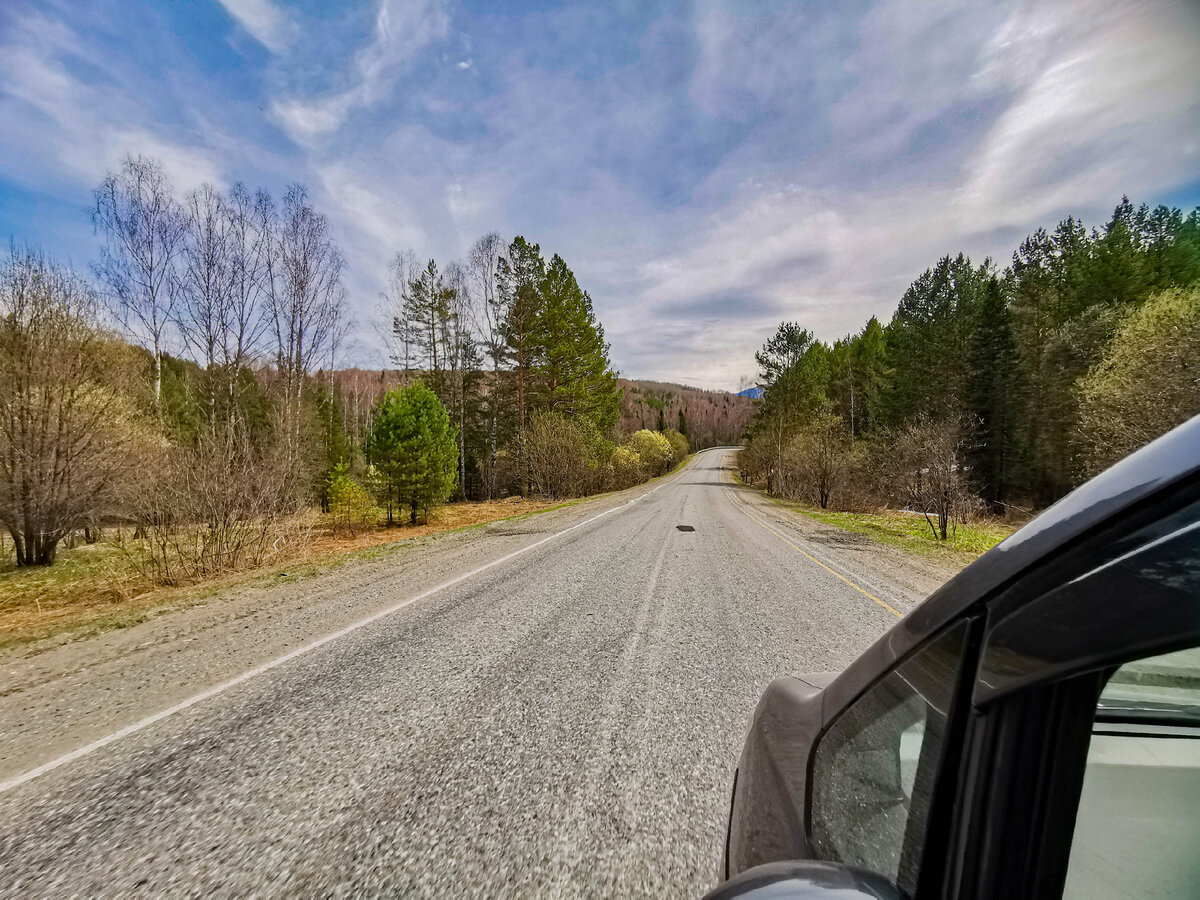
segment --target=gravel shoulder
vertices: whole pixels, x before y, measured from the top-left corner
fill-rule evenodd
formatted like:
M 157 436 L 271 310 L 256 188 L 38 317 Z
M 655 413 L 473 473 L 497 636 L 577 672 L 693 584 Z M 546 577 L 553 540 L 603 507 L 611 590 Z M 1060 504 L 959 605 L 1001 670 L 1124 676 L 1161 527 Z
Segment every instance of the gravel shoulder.
M 882 593 L 900 598 L 906 609 L 928 596 L 962 569 L 962 565 L 953 560 L 909 552 L 901 548 L 875 540 L 868 535 L 856 533 L 823 523 L 774 502 L 759 490 L 739 484 L 734 486 L 738 498 L 744 501 L 756 514 L 793 537 L 816 556 L 847 572 L 855 573 L 864 586 L 873 585 Z

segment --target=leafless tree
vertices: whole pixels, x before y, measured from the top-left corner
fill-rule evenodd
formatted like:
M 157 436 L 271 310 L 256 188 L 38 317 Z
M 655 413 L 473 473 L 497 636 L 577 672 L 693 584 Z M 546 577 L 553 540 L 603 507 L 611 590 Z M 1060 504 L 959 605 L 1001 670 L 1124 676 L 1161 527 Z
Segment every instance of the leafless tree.
M 14 540 L 18 565 L 51 565 L 59 542 L 72 530 L 95 524 L 116 505 L 122 477 L 136 470 L 137 441 L 146 435 L 118 380 L 131 366 L 128 347 L 102 331 L 96 323 L 97 307 L 93 294 L 79 278 L 32 252 L 14 250 L 0 269 L 0 399 L 0 521 Z
M 489 456 L 485 473 L 485 486 L 487 498 L 492 499 L 496 490 L 497 457 L 500 440 L 500 391 L 501 373 L 508 362 L 508 344 L 503 330 L 505 311 L 498 287 L 499 260 L 507 247 L 498 233 L 492 232 L 480 238 L 471 248 L 468 265 L 468 294 L 473 300 L 470 306 L 474 327 L 491 367 L 491 380 L 487 387 L 485 416 L 487 420 Z
M 946 540 L 950 526 L 962 521 L 979 507 L 980 501 L 970 490 L 963 464 L 967 442 L 967 430 L 958 418 L 936 420 L 923 416 L 907 423 L 887 437 L 884 464 L 885 474 L 895 500 L 922 514 L 938 539 Z
M 162 369 L 161 362 L 176 296 L 176 265 L 184 244 L 186 221 L 160 163 L 150 158 L 126 156 L 119 172 L 108 174 L 94 195 L 93 220 L 97 229 L 103 232 L 104 240 L 95 272 L 104 287 L 113 312 L 130 332 L 152 353 L 155 404 L 161 400 Z
M 179 264 L 179 299 L 174 311 L 175 320 L 186 345 L 205 372 L 208 415 L 210 433 L 215 432 L 217 416 L 218 367 L 227 338 L 233 306 L 234 276 L 232 254 L 232 224 L 227 203 L 219 191 L 208 183 L 188 194 L 183 203 L 187 229 Z
M 230 190 L 227 202 L 230 221 L 230 252 L 232 283 L 231 300 L 224 342 L 221 348 L 221 362 L 227 369 L 236 370 L 248 364 L 260 346 L 267 326 L 264 306 L 268 291 L 269 259 L 272 231 L 276 221 L 275 206 L 269 195 L 259 190 L 252 199 L 245 185 L 238 183 Z
M 276 364 L 283 389 L 282 411 L 287 425 L 289 457 L 298 461 L 305 377 L 328 353 L 345 313 L 345 297 L 341 279 L 344 263 L 342 253 L 332 238 L 328 220 L 311 206 L 306 189 L 298 183 L 288 188 L 269 257 L 269 298 Z
M 415 336 L 407 315 L 411 300 L 411 286 L 420 276 L 420 269 L 415 252 L 410 249 L 397 252 L 389 264 L 387 272 L 387 289 L 380 299 L 378 331 L 388 349 L 388 362 L 406 377 L 416 364 Z
M 850 439 L 840 417 L 829 415 L 819 415 L 805 425 L 785 447 L 781 459 L 781 474 L 778 491 L 781 495 L 816 503 L 821 509 L 827 509 L 836 492 L 841 489 L 846 472 L 852 466 L 854 454 Z

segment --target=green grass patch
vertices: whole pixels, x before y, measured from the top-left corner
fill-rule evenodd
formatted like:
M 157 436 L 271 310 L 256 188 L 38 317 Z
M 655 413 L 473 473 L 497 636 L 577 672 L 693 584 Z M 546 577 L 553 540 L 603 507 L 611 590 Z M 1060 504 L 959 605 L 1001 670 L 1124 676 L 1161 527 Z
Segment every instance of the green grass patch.
M 949 555 L 968 563 L 986 552 L 1015 531 L 1012 526 L 984 521 L 959 524 L 949 532 L 946 541 L 938 539 L 923 516 L 891 511 L 876 513 L 854 513 L 823 510 L 770 498 L 777 502 L 817 521 L 855 533 L 863 534 L 913 553 Z

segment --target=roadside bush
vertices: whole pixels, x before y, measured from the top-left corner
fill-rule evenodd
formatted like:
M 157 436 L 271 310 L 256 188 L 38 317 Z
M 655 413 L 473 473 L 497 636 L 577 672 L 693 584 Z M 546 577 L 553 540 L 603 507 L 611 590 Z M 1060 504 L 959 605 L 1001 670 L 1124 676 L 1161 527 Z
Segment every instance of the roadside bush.
M 1081 432 L 1089 438 L 1083 445 L 1082 466 L 1086 476 L 1096 474 L 1133 451 L 1200 412 L 1200 287 L 1159 292 L 1124 317 L 1100 361 L 1079 382 Z
M 334 469 L 330 477 L 328 489 L 329 509 L 334 533 L 342 531 L 352 536 L 361 530 L 377 523 L 378 511 L 373 502 L 370 494 L 361 484 L 348 474 L 347 467 L 344 463 L 339 463 Z
M 781 458 L 777 492 L 783 496 L 812 503 L 823 509 L 829 508 L 833 500 L 840 495 L 855 454 L 850 438 L 838 416 L 826 415 L 815 418 L 800 430 L 787 444 Z
M 934 420 L 926 416 L 921 416 L 889 434 L 884 444 L 887 448 L 883 460 L 883 470 L 893 502 L 899 507 L 905 506 L 923 514 L 934 534 L 943 541 L 947 538 L 949 529 L 981 510 L 982 502 L 971 490 L 962 464 L 966 442 L 965 430 L 958 419 Z
M 553 413 L 539 413 L 532 418 L 523 435 L 523 446 L 528 468 L 531 491 L 545 497 L 559 499 L 582 496 L 604 487 L 606 473 L 601 461 L 607 456 L 605 443 L 600 435 L 584 421 Z
M 618 446 L 613 451 L 610 461 L 614 488 L 619 489 L 631 486 L 639 482 L 642 477 L 642 466 L 641 461 L 637 453 L 627 446 Z
M 272 441 L 266 450 L 255 447 L 247 438 L 229 431 L 207 439 L 197 447 L 168 449 L 147 471 L 159 473 L 143 482 L 131 494 L 129 503 L 138 527 L 138 535 L 146 540 L 151 573 L 158 582 L 170 584 L 210 577 L 223 572 L 262 565 L 267 559 L 308 536 L 300 520 L 293 470 L 282 441 Z
M 672 468 L 684 460 L 690 452 L 690 447 L 687 437 L 675 429 L 668 429 L 663 433 L 671 447 L 671 466 Z
M 768 438 L 763 435 L 758 435 L 748 441 L 737 456 L 740 476 L 745 483 L 755 485 L 766 481 L 770 467 L 773 451 L 768 445 Z
M 644 429 L 633 434 L 629 440 L 628 446 L 639 458 L 643 474 L 647 478 L 653 477 L 666 473 L 669 469 L 672 457 L 672 446 L 663 434 Z

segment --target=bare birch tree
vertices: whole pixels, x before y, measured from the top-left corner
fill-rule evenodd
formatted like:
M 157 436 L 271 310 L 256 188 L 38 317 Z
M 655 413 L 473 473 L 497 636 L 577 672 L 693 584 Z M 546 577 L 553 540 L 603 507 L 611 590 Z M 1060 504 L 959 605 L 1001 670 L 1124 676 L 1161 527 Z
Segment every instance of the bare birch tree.
M 127 156 L 118 173 L 109 173 L 94 194 L 93 219 L 96 228 L 103 232 L 104 240 L 95 272 L 105 290 L 113 312 L 131 334 L 152 353 L 154 398 L 156 407 L 161 398 L 162 370 L 161 362 L 176 296 L 176 266 L 186 235 L 186 221 L 160 163 L 151 158 Z
M 306 188 L 296 183 L 287 191 L 269 257 L 269 298 L 276 364 L 283 389 L 283 414 L 289 458 L 294 464 L 299 462 L 301 420 L 306 376 L 328 352 L 344 314 L 345 300 L 341 277 L 344 266 L 343 255 L 332 238 L 328 219 L 311 207 Z
M 204 367 L 207 414 L 210 435 L 216 432 L 217 421 L 218 367 L 227 338 L 233 307 L 232 223 L 229 209 L 224 197 L 212 185 L 206 184 L 188 194 L 183 204 L 187 229 L 180 256 L 178 301 L 174 310 L 174 317 L 184 341 L 193 356 Z
M 221 348 L 221 363 L 228 369 L 235 370 L 247 365 L 261 346 L 267 324 L 264 306 L 267 293 L 272 231 L 276 221 L 276 211 L 270 196 L 260 189 L 252 198 L 245 185 L 238 183 L 231 188 L 227 202 L 230 220 L 231 299 L 224 343 Z
M 509 349 L 504 329 L 507 313 L 502 294 L 498 289 L 499 263 L 507 247 L 498 233 L 492 232 L 478 239 L 471 249 L 469 259 L 469 290 L 474 301 L 471 306 L 474 327 L 491 367 L 491 379 L 487 387 L 485 414 L 487 424 L 488 458 L 484 480 L 487 499 L 493 499 L 496 489 L 496 476 L 498 449 L 501 439 L 501 384 L 502 372 L 508 363 Z

